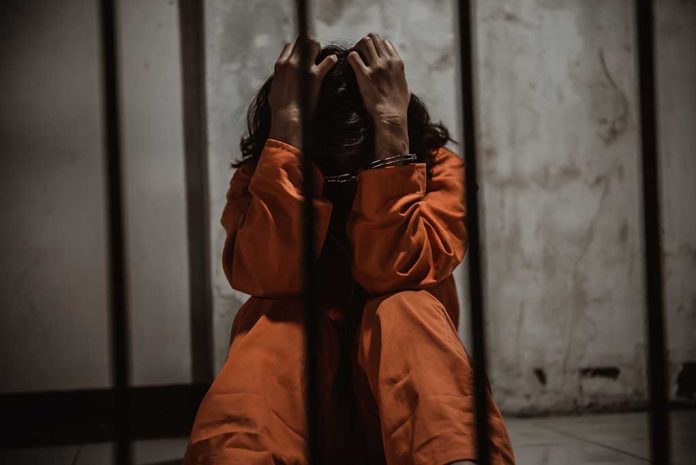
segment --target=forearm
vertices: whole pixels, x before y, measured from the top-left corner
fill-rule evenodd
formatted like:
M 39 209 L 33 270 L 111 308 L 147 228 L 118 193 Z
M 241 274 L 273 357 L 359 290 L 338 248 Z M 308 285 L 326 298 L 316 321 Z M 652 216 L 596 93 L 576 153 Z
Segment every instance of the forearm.
M 410 289 L 427 287 L 445 279 L 463 259 L 466 250 L 467 240 L 464 203 L 463 161 L 459 156 L 443 147 L 434 154 L 432 178 L 428 181 L 425 163 L 415 163 L 388 168 L 368 169 L 358 174 L 358 184 L 347 226 L 347 231 L 353 246 L 354 277 L 369 292 L 376 294 L 398 289 Z
M 375 159 L 381 159 L 392 156 L 405 154 L 409 152 L 409 143 L 408 128 L 406 118 L 398 118 L 394 119 L 388 119 L 380 120 L 375 123 Z
M 224 216 L 227 235 L 223 256 L 223 267 L 232 287 L 248 294 L 268 297 L 298 294 L 301 290 L 301 279 L 302 243 L 301 239 L 302 211 L 304 199 L 302 195 L 302 175 L 298 156 L 300 152 L 298 148 L 276 139 L 269 138 L 245 190 L 242 200 L 229 195 L 226 209 L 237 213 Z M 319 169 L 314 165 L 314 190 L 317 196 L 313 201 L 315 209 L 315 257 L 319 253 L 327 232 L 332 208 L 331 203 L 322 197 L 323 181 Z
M 298 148 L 301 148 L 301 125 L 298 118 L 294 118 L 280 117 L 276 115 L 272 117 L 272 121 L 269 138 L 284 142 Z

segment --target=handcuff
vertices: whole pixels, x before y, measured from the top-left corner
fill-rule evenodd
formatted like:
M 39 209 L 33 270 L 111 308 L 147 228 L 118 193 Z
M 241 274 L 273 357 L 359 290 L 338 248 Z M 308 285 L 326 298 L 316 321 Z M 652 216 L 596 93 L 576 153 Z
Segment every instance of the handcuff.
M 367 164 L 366 169 L 372 169 L 408 164 L 417 161 L 417 155 L 413 153 L 397 155 L 375 160 Z M 357 177 L 357 173 L 351 173 L 349 172 L 336 175 L 324 176 L 324 182 L 335 183 L 342 183 L 354 181 Z

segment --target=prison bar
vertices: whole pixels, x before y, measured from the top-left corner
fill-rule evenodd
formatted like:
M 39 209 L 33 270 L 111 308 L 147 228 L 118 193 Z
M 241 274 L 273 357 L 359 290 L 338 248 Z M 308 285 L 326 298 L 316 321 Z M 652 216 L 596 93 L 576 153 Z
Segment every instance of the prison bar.
M 309 107 L 310 64 L 309 31 L 310 6 L 308 0 L 296 0 L 296 15 L 298 34 L 296 46 L 300 47 L 300 77 L 299 82 L 301 133 L 301 148 L 302 152 L 301 163 L 303 179 L 302 187 L 304 196 L 303 209 L 303 294 L 305 309 L 304 321 L 305 338 L 306 374 L 305 401 L 308 431 L 307 457 L 309 465 L 318 465 L 320 461 L 320 438 L 321 424 L 319 394 L 320 365 L 319 318 L 316 291 L 316 272 L 314 256 L 315 245 L 314 226 L 315 216 L 314 207 L 313 174 L 312 165 L 313 155 L 309 141 L 311 133 Z
M 465 200 L 468 238 L 468 271 L 470 324 L 473 358 L 477 464 L 486 465 L 491 464 L 490 453 L 487 394 L 485 325 L 482 271 L 482 259 L 480 239 L 480 225 L 477 194 L 477 155 L 474 86 L 474 32 L 472 18 L 472 7 L 469 0 L 459 0 L 458 5 L 458 22 L 461 106 L 463 153 L 465 165 Z
M 635 0 L 638 49 L 643 195 L 648 346 L 649 394 L 649 419 L 652 463 L 670 464 L 669 417 L 667 393 L 665 382 L 667 378 L 664 328 L 660 220 L 655 102 L 653 6 L 651 1 Z M 128 392 L 130 359 L 124 251 L 119 96 L 118 92 L 116 12 L 113 0 L 101 0 L 100 17 L 101 24 L 107 188 L 110 274 L 111 356 L 115 398 L 115 463 L 128 465 L 132 463 Z M 469 0 L 458 0 L 458 17 L 463 140 L 464 146 L 468 242 L 469 295 L 473 357 L 477 455 L 479 465 L 491 464 L 488 428 L 486 364 L 480 224 L 477 195 L 477 161 L 473 61 L 473 33 L 471 4 Z M 301 98 L 303 191 L 305 196 L 303 230 L 303 262 L 307 372 L 306 394 L 308 433 L 308 460 L 311 465 L 319 464 L 319 442 L 320 420 L 318 408 L 319 352 L 318 315 L 316 303 L 316 280 L 313 255 L 315 239 L 313 232 L 314 214 L 312 199 L 314 198 L 310 146 L 303 142 L 309 140 L 308 90 L 309 76 L 308 29 L 309 7 L 308 0 L 297 0 L 296 5 L 301 64 L 300 94 Z M 205 123 L 203 108 L 186 107 L 184 111 L 197 113 L 198 125 Z M 198 48 L 202 42 L 202 27 L 194 38 Z M 202 7 L 194 12 L 202 22 Z M 201 85 L 199 77 L 189 76 L 197 85 Z M 204 378 L 210 367 L 200 370 Z M 195 98 L 204 98 L 200 93 Z
M 130 465 L 132 461 L 132 449 L 130 437 L 129 367 L 130 361 L 124 237 L 124 217 L 122 197 L 122 159 L 119 96 L 119 84 L 117 63 L 118 57 L 117 19 L 114 0 L 101 0 L 100 6 L 103 88 L 104 134 L 107 173 L 106 171 L 108 214 L 109 292 L 111 344 L 111 367 L 114 396 L 114 415 L 115 437 L 114 458 L 116 465 Z
M 192 379 L 194 383 L 209 384 L 214 378 L 212 304 L 212 285 L 210 257 L 210 216 L 207 153 L 206 93 L 205 86 L 205 2 L 198 0 L 178 0 L 180 35 L 182 91 L 182 109 L 184 141 L 188 259 L 189 264 L 191 359 Z
M 654 54 L 654 17 L 652 0 L 636 0 L 635 5 L 637 42 L 638 46 L 639 92 L 641 131 L 642 181 L 645 260 L 645 284 L 647 311 L 648 361 L 649 421 L 651 462 L 655 464 L 669 465 L 671 461 L 670 455 L 669 410 L 666 386 L 667 377 L 663 304 L 663 288 L 660 225 L 658 150 L 655 97 Z

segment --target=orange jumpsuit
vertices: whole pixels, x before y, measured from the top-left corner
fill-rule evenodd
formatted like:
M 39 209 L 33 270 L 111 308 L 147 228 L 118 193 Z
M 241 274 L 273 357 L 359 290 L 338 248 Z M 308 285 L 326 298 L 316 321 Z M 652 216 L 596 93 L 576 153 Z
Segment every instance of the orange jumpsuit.
M 425 163 L 365 170 L 359 173 L 345 226 L 350 246 L 349 259 L 342 264 L 328 251 L 322 272 L 321 364 L 322 451 L 325 464 L 443 465 L 456 460 L 476 460 L 471 361 L 457 334 L 459 306 L 452 272 L 466 252 L 463 163 L 458 155 L 443 147 L 435 155 L 431 180 L 427 180 Z M 306 419 L 304 409 L 304 359 L 301 252 L 302 195 L 301 150 L 280 140 L 268 139 L 256 166 L 242 165 L 231 178 L 221 222 L 227 233 L 222 259 L 223 269 L 232 287 L 251 295 L 234 320 L 227 360 L 199 407 L 183 464 L 270 465 L 306 465 Z M 329 250 L 327 238 L 334 205 L 322 196 L 325 186 L 321 171 L 314 164 L 317 257 Z M 510 442 L 500 411 L 489 396 L 491 446 L 494 465 L 515 464 Z M 365 291 L 358 313 L 332 301 L 331 296 L 341 294 L 346 275 Z M 349 315 L 356 315 L 352 340 L 343 337 Z

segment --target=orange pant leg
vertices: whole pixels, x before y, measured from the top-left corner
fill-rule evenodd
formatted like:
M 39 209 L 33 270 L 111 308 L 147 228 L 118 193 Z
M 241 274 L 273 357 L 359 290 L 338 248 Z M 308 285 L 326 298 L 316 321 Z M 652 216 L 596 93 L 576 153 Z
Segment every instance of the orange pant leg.
M 306 464 L 306 414 L 304 408 L 304 338 L 302 317 L 303 313 L 302 302 L 298 299 L 264 299 L 253 297 L 241 308 L 234 322 L 232 340 L 226 362 L 200 405 L 192 430 L 183 465 L 301 465 Z M 335 335 L 327 318 L 322 327 L 323 373 L 325 380 L 321 388 L 323 393 L 330 387 L 337 362 L 338 347 Z
M 387 465 L 443 465 L 458 460 L 475 460 L 475 427 L 471 361 L 458 337 L 455 327 L 442 303 L 426 290 L 411 290 L 370 298 L 365 305 L 361 323 L 358 345 L 357 364 L 363 370 L 378 409 L 384 453 Z M 490 397 L 489 405 L 493 459 L 494 465 L 513 465 L 514 460 L 508 435 L 499 411 Z

